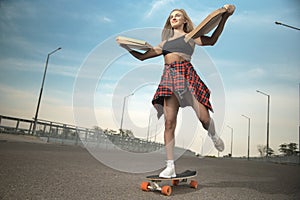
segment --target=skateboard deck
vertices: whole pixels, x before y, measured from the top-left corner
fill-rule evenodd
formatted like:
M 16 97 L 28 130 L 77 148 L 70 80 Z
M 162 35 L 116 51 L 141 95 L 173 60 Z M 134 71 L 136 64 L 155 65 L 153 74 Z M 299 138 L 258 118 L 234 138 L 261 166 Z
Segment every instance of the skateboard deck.
M 196 176 L 197 176 L 197 172 L 195 171 L 187 170 L 183 172 L 176 175 L 176 177 L 172 178 L 162 178 L 158 176 L 160 175 L 152 175 L 145 177 L 151 182 L 142 182 L 141 187 L 142 190 L 145 191 L 161 191 L 161 193 L 167 196 L 170 196 L 172 192 L 172 190 L 171 186 L 167 185 L 159 186 L 161 185 L 157 184 L 163 181 L 172 181 L 172 185 L 175 186 L 182 182 L 187 182 L 187 180 Z M 191 188 L 197 188 L 198 186 L 198 182 L 194 180 L 191 180 L 189 185 L 190 185 Z
M 223 7 L 218 9 L 217 9 L 209 14 L 195 29 L 186 35 L 185 40 L 186 42 L 190 40 L 191 38 L 194 39 L 204 35 L 208 33 L 216 27 L 218 26 L 222 18 L 224 13 L 227 12 L 227 8 Z M 232 5 L 228 5 L 228 8 L 235 10 L 235 7 Z
M 151 48 L 153 47 L 145 41 L 133 38 L 126 37 L 122 36 L 118 36 L 116 39 L 116 42 L 119 44 L 124 44 L 128 46 L 130 48 L 140 50 L 145 50 L 145 51 L 150 49 Z

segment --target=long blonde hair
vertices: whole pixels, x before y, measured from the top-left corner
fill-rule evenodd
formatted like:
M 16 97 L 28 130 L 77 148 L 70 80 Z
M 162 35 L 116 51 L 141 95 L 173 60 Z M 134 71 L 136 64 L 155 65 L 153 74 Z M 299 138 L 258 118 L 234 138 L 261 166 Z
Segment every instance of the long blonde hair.
M 171 25 L 170 20 L 170 16 L 172 12 L 176 11 L 180 11 L 183 15 L 186 21 L 183 28 L 184 32 L 188 33 L 192 31 L 194 28 L 193 24 L 191 20 L 184 9 L 173 9 L 167 19 L 165 23 L 164 28 L 162 32 L 161 37 L 162 41 L 166 40 L 173 36 L 174 35 L 174 31 Z

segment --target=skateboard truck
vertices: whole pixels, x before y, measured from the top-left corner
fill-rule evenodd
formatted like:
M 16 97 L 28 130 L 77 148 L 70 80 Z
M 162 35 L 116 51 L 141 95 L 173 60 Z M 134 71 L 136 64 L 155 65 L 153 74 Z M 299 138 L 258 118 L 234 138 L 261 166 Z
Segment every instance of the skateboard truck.
M 160 178 L 158 175 L 150 176 L 145 177 L 151 182 L 142 182 L 140 186 L 143 191 L 160 191 L 163 195 L 170 196 L 172 192 L 172 187 L 168 185 L 166 185 L 160 186 L 159 183 L 163 181 L 171 180 L 172 181 L 172 185 L 175 186 L 179 185 L 179 183 L 183 182 L 187 182 L 189 178 L 195 177 L 197 175 L 196 171 L 190 171 L 188 170 L 178 175 L 174 178 Z M 198 182 L 194 180 L 191 180 L 189 185 L 190 185 L 191 188 L 195 188 L 195 190 L 198 186 Z

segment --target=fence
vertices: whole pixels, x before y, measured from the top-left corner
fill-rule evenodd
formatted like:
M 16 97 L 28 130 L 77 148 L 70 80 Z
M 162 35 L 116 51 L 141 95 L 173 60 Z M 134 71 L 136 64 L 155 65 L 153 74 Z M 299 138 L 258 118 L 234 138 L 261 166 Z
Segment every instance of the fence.
M 110 134 L 100 129 L 98 130 L 85 128 L 81 127 L 77 127 L 73 125 L 65 124 L 57 122 L 53 122 L 44 120 L 38 120 L 37 123 L 35 136 L 37 136 L 47 141 L 47 142 L 56 143 L 75 145 L 82 145 L 86 143 L 96 145 L 99 147 L 107 149 L 113 149 L 117 147 L 123 149 L 127 151 L 136 152 L 149 152 L 161 149 L 163 145 L 159 143 L 153 142 L 148 142 L 148 141 L 133 137 L 125 136 L 118 134 Z M 9 116 L 0 115 L 0 133 L 18 134 L 27 135 L 31 135 L 33 127 L 34 120 L 23 119 Z

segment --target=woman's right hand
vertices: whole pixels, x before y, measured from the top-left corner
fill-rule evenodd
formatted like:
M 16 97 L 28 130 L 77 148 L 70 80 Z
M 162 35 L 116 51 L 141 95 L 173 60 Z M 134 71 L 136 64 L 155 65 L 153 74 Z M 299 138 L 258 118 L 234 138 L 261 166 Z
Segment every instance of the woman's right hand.
M 223 6 L 227 11 L 227 12 L 229 15 L 229 16 L 233 14 L 235 10 L 235 6 L 233 5 L 227 4 Z
M 132 51 L 132 50 L 128 45 L 119 43 L 119 46 L 127 50 L 128 51 Z
M 131 50 L 128 46 L 128 45 L 121 43 L 120 44 L 119 40 L 117 36 L 116 41 L 119 45 L 120 46 L 125 49 L 129 51 Z

